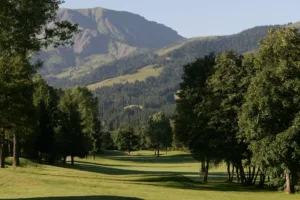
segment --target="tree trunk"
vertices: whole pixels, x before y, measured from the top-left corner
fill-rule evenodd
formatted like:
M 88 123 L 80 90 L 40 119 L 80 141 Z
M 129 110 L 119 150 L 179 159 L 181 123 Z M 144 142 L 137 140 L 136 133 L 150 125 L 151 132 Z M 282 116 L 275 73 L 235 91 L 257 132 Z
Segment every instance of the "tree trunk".
M 205 162 L 202 161 L 201 163 L 200 172 L 199 174 L 201 178 L 201 175 L 203 179 L 205 172 Z
M 9 157 L 13 157 L 13 152 L 12 148 L 13 144 L 12 146 L 11 142 L 8 141 L 8 145 L 7 143 L 8 148 L 6 149 L 8 149 L 8 153 Z
M 74 165 L 74 156 L 71 156 L 71 165 Z
M 19 148 L 18 141 L 18 137 L 15 133 L 13 139 L 13 165 L 11 166 L 16 167 L 20 165 L 19 155 L 19 151 L 18 146 Z
M 237 182 L 240 183 L 240 178 L 238 166 L 236 164 L 236 174 Z
M 291 194 L 295 193 L 295 186 L 297 185 L 298 181 L 298 171 L 297 173 L 298 168 L 298 164 L 295 164 L 291 166 L 289 170 L 288 168 L 285 172 L 286 180 L 286 186 L 285 191 L 287 194 Z
M 289 194 L 293 193 L 293 189 L 292 186 L 293 188 L 290 175 L 290 170 L 286 170 L 285 173 L 286 180 L 285 191 L 288 195 Z
M 0 130 L 0 168 L 4 168 L 5 155 L 4 152 L 4 132 Z
M 160 155 L 160 150 L 158 146 L 157 153 L 157 157 L 161 156 Z
M 264 187 L 265 181 L 265 176 L 266 178 L 265 173 L 261 172 L 260 174 L 260 178 L 259 187 L 262 188 Z
M 231 183 L 232 181 L 231 176 L 230 163 L 231 162 L 227 162 L 227 168 L 228 178 L 228 182 Z
M 234 170 L 235 168 L 233 163 L 232 162 L 232 167 L 231 178 L 231 182 L 233 182 L 234 174 Z
M 240 177 L 240 180 L 242 184 L 244 184 L 246 180 L 244 169 L 242 165 L 242 163 L 243 162 L 239 161 L 238 166 L 240 174 L 239 173 Z
M 205 170 L 202 182 L 205 183 L 209 182 L 208 181 L 208 176 L 209 166 L 209 162 L 207 159 L 205 168 L 204 172 Z
M 96 160 L 96 156 L 94 152 L 93 155 L 93 160 Z

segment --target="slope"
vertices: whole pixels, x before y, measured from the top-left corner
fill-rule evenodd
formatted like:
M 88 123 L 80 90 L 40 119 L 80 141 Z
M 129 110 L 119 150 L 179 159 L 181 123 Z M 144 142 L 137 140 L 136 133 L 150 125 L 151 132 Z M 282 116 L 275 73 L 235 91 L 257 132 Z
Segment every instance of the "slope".
M 76 10 L 64 9 L 60 9 L 57 15 L 59 20 L 67 20 L 79 24 L 81 31 L 78 35 L 74 37 L 74 47 L 61 47 L 57 49 L 50 48 L 40 53 L 38 57 L 46 61 L 40 72 L 49 83 L 53 79 L 67 78 L 71 79 L 79 77 L 107 63 L 124 57 L 134 53 L 137 54 L 146 51 L 163 47 L 183 39 L 177 32 L 161 24 L 149 21 L 138 15 L 126 12 L 115 11 L 101 8 L 94 8 L 90 9 L 82 9 Z
M 99 98 L 99 107 L 102 119 L 104 120 L 106 127 L 110 130 L 120 127 L 123 124 L 129 123 L 135 126 L 142 122 L 146 122 L 148 117 L 159 110 L 163 110 L 167 115 L 173 115 L 175 107 L 175 99 L 174 94 L 179 88 L 179 84 L 181 80 L 182 66 L 200 57 L 213 51 L 216 53 L 226 50 L 234 50 L 240 53 L 244 53 L 255 50 L 258 46 L 258 41 L 262 38 L 266 36 L 269 28 L 277 28 L 281 26 L 262 26 L 246 30 L 240 33 L 228 36 L 218 36 L 205 39 L 201 38 L 195 39 L 191 41 L 187 40 L 182 44 L 176 44 L 167 48 L 162 49 L 155 52 L 164 52 L 159 55 L 152 53 L 151 59 L 147 60 L 140 57 L 135 57 L 136 63 L 132 56 L 125 59 L 133 60 L 130 62 L 138 64 L 132 67 L 130 64 L 123 67 L 128 70 L 134 69 L 133 75 L 138 70 L 148 65 L 156 65 L 164 68 L 158 77 L 148 77 L 143 81 L 139 81 L 132 83 L 125 82 L 124 84 L 116 84 L 112 86 L 97 88 L 94 92 Z M 84 79 L 79 79 L 68 82 L 68 87 L 76 84 L 83 85 L 89 85 L 98 80 L 106 80 L 103 76 L 99 79 L 97 76 L 97 69 L 92 76 L 87 75 Z M 130 107 L 130 105 L 139 105 L 144 109 L 134 106 Z M 140 59 L 145 61 L 138 65 Z M 122 77 L 127 74 L 120 73 Z M 128 108 L 128 105 L 130 109 L 124 109 L 124 107 Z
M 57 87 L 72 87 L 76 85 L 91 86 L 99 99 L 99 107 L 101 115 L 107 129 L 112 130 L 119 127 L 123 124 L 129 123 L 135 126 L 148 120 L 148 116 L 159 110 L 163 110 L 167 115 L 174 115 L 175 102 L 174 93 L 178 90 L 182 72 L 182 66 L 194 60 L 211 52 L 217 53 L 227 50 L 234 50 L 240 53 L 246 53 L 257 49 L 259 40 L 266 36 L 269 28 L 277 28 L 281 25 L 273 26 L 261 26 L 252 28 L 233 35 L 193 38 L 180 41 L 160 49 L 136 55 L 128 56 L 121 59 L 104 65 L 100 68 L 94 70 L 90 73 L 78 78 L 71 80 L 67 78 L 55 80 L 51 83 Z M 162 69 L 159 76 L 143 76 L 141 81 L 137 78 L 141 69 L 149 65 L 154 65 L 158 68 Z M 298 26 L 299 22 L 295 24 L 289 24 L 289 26 Z M 133 82 L 132 76 L 136 77 Z

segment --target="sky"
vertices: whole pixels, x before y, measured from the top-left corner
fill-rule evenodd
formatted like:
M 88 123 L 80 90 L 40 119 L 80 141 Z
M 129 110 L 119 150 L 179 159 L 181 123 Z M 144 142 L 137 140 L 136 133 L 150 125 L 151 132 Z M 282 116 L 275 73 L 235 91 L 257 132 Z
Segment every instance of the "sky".
M 283 24 L 300 21 L 300 0 L 66 0 L 62 7 L 75 9 L 78 8 L 89 8 L 100 7 L 115 10 L 131 12 L 142 16 L 151 21 L 155 21 L 163 24 L 175 30 L 181 35 L 188 38 L 200 36 L 223 35 L 233 34 L 252 27 L 260 25 L 266 25 Z

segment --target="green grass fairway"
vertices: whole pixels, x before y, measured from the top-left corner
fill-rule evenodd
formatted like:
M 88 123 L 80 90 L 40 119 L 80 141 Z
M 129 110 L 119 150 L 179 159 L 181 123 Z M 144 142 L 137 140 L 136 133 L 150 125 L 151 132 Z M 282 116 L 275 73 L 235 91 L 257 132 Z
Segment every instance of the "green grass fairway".
M 138 151 L 129 155 L 118 152 L 108 152 L 104 155 L 97 157 L 96 162 L 90 159 L 77 159 L 76 165 L 73 168 L 70 164 L 65 165 L 51 166 L 41 165 L 29 162 L 24 167 L 15 169 L 10 167 L 5 169 L 0 169 L 0 199 L 11 199 L 15 200 L 19 199 L 30 200 L 114 200 L 118 199 L 123 200 L 141 200 L 145 199 L 156 200 L 219 200 L 283 200 L 288 199 L 293 200 L 300 199 L 300 195 L 287 195 L 283 193 L 272 191 L 255 190 L 250 187 L 242 187 L 236 184 L 229 184 L 225 183 L 226 175 L 223 171 L 224 167 L 220 167 L 216 169 L 212 169 L 209 178 L 210 183 L 206 185 L 197 182 L 198 178 L 199 163 L 196 162 L 187 154 L 179 152 L 171 152 L 159 158 L 154 157 L 153 152 L 145 151 Z

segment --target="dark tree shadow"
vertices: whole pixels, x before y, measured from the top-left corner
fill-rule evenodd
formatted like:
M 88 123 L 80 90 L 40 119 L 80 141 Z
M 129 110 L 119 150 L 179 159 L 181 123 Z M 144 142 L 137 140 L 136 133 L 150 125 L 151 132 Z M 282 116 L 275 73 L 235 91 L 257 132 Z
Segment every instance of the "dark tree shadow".
M 143 200 L 143 199 L 132 197 L 113 196 L 71 196 L 69 197 L 44 197 L 32 198 L 28 198 L 10 199 L 4 199 L 7 200 Z M 1 200 L 1 197 L 0 199 Z
M 64 168 L 73 169 L 74 169 L 82 171 L 92 172 L 97 173 L 109 175 L 155 175 L 178 174 L 176 175 L 182 174 L 191 175 L 195 175 L 195 172 L 169 172 L 166 168 L 166 171 L 150 171 L 134 170 L 126 169 L 114 168 L 104 165 L 97 163 L 91 162 L 75 161 L 75 165 L 65 164 L 60 164 L 55 166 Z M 120 167 L 125 167 L 121 165 L 120 165 Z
M 145 178 L 138 180 L 139 184 L 149 186 L 154 186 L 170 188 L 181 189 L 189 190 L 206 191 L 232 192 L 265 192 L 276 191 L 276 189 L 266 188 L 264 189 L 258 188 L 255 186 L 244 186 L 239 183 L 216 182 L 210 182 L 206 184 L 200 183 L 202 182 L 197 182 L 185 177 L 180 177 L 164 176 L 166 177 L 149 178 Z

